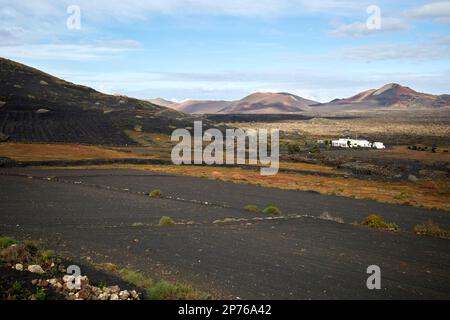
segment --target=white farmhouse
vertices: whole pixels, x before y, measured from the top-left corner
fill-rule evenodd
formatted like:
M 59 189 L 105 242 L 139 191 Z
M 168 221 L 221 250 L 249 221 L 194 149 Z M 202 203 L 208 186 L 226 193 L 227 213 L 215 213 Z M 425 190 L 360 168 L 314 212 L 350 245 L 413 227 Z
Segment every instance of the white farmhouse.
M 381 149 L 385 149 L 384 143 L 380 142 L 376 142 L 372 143 L 367 140 L 354 139 L 346 138 L 340 138 L 342 139 L 332 141 L 332 145 L 333 147 L 346 148 L 370 148 Z
M 385 143 L 379 142 L 374 142 L 372 145 L 373 148 L 378 149 L 386 149 L 385 145 L 383 144 Z

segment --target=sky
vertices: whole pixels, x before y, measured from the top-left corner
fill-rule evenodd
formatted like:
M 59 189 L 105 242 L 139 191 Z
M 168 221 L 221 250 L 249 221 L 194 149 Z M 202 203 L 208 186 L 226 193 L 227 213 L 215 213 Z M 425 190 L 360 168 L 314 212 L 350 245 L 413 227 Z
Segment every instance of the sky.
M 160 97 L 175 101 L 191 99 L 236 100 L 254 92 L 288 92 L 321 102 L 351 96 L 361 91 L 382 86 L 393 82 L 408 86 L 418 91 L 436 94 L 450 93 L 450 1 L 412 0 L 326 0 L 316 1 L 294 0 L 121 0 L 0 0 L 0 56 L 32 66 L 69 81 L 92 87 L 102 92 L 120 94 L 146 99 Z

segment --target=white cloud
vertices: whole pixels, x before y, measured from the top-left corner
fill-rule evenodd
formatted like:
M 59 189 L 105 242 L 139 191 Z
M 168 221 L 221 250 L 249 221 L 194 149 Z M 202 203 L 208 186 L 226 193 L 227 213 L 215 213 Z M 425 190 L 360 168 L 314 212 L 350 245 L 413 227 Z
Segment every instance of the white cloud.
M 343 36 L 354 37 L 359 37 L 363 36 L 374 35 L 382 33 L 402 31 L 409 30 L 410 26 L 404 21 L 400 19 L 392 18 L 381 18 L 381 29 L 369 29 L 366 22 L 357 22 L 346 24 L 338 24 L 332 32 L 333 35 L 343 37 Z
M 20 58 L 23 59 L 30 58 L 34 59 L 53 60 L 87 61 L 102 60 L 113 57 L 124 52 L 135 49 L 138 43 L 132 40 L 125 40 L 121 41 L 111 42 L 109 41 L 104 43 L 101 41 L 89 44 L 28 44 L 20 45 L 0 46 L 0 50 L 3 57 L 14 59 Z
M 406 16 L 413 18 L 421 19 L 430 20 L 437 23 L 450 24 L 450 1 L 445 0 L 443 1 L 437 1 L 417 7 L 407 12 Z
M 81 7 L 81 12 L 93 19 L 107 16 L 118 19 L 143 19 L 152 14 L 199 14 L 241 16 L 258 16 L 299 15 L 310 12 L 325 12 L 334 14 L 353 11 L 359 9 L 365 10 L 368 2 L 355 0 L 325 0 L 319 1 L 297 0 L 228 0 L 224 1 L 202 0 L 153 0 L 149 1 L 135 0 L 124 1 L 120 0 L 79 0 L 75 3 Z M 36 0 L 32 1 L 18 0 L 14 2 L 7 0 L 0 0 L 0 7 L 4 7 L 11 11 L 26 12 L 30 16 L 54 16 L 64 14 L 68 5 L 74 4 L 73 0 L 62 0 L 58 1 L 44 0 Z
M 441 37 L 432 40 L 410 43 L 397 43 L 375 44 L 356 46 L 350 46 L 341 48 L 337 50 L 337 53 L 340 57 L 353 60 L 361 60 L 367 62 L 389 60 L 414 61 L 414 62 L 421 61 L 437 60 L 446 59 L 450 59 L 450 37 Z

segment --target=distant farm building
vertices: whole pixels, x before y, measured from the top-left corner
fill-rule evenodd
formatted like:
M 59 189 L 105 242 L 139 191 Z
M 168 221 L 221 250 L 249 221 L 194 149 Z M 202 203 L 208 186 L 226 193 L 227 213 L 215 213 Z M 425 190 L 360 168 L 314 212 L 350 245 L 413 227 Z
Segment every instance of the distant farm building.
M 382 149 L 386 149 L 385 145 L 381 142 L 374 142 L 372 143 L 367 140 L 354 139 L 346 138 L 340 138 L 342 139 L 332 141 L 332 145 L 333 147 L 346 148 L 367 148 Z

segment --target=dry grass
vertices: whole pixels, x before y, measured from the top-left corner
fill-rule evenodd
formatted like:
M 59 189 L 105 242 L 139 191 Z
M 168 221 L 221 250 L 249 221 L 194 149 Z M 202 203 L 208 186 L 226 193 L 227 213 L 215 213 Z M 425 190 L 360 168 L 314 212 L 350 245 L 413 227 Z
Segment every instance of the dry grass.
M 411 135 L 434 137 L 438 136 L 443 137 L 450 136 L 450 127 L 448 123 L 444 123 L 438 119 L 423 121 L 420 119 L 401 119 L 389 117 L 366 117 L 355 119 L 341 119 L 337 120 L 320 118 L 316 118 L 306 121 L 287 121 L 267 123 L 259 123 L 255 122 L 249 123 L 234 123 L 233 125 L 244 129 L 253 128 L 259 128 L 278 129 L 285 132 L 290 132 L 301 133 L 314 136 L 333 136 L 338 137 L 344 135 L 353 135 L 357 134 L 364 135 L 383 135 L 387 133 L 393 136 L 404 135 L 408 136 Z
M 110 149 L 94 146 L 71 144 L 37 144 L 15 143 L 0 143 L 0 156 L 7 157 L 19 161 L 35 161 L 58 160 L 76 160 L 99 159 L 117 159 L 143 157 L 138 155 L 132 154 L 128 152 L 122 152 Z
M 290 169 L 304 171 L 328 173 L 344 175 L 346 173 L 336 170 L 336 168 L 330 166 L 314 164 L 302 163 L 280 162 L 280 168 L 285 169 Z
M 450 192 L 449 185 L 445 182 L 445 190 L 434 181 L 420 181 L 415 183 L 407 182 L 391 182 L 360 180 L 352 178 L 326 177 L 311 175 L 280 173 L 275 176 L 261 176 L 258 171 L 245 170 L 238 168 L 223 168 L 203 166 L 186 166 L 164 165 L 108 165 L 104 166 L 91 166 L 71 167 L 75 169 L 121 168 L 163 172 L 176 175 L 192 176 L 225 181 L 291 190 L 314 191 L 324 194 L 344 196 L 359 199 L 369 199 L 386 203 L 403 204 L 412 206 L 445 210 L 450 211 L 449 196 Z M 396 199 L 398 194 L 406 194 L 411 195 L 406 199 Z

